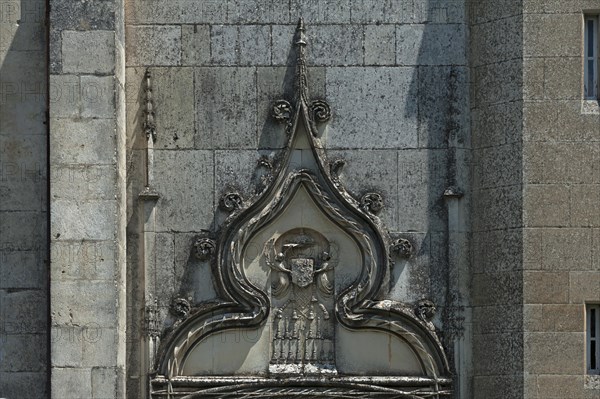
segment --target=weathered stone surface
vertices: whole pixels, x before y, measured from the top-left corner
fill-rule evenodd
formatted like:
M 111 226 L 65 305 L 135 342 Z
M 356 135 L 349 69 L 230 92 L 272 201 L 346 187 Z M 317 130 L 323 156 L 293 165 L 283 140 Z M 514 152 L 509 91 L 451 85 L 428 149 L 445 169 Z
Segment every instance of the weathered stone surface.
M 600 299 L 600 292 L 598 288 L 600 285 L 600 274 L 596 271 L 585 272 L 583 271 L 574 271 L 569 273 L 569 298 L 571 303 L 581 304 L 585 302 L 598 302 Z
M 524 17 L 523 34 L 524 39 L 523 44 L 523 54 L 526 56 L 544 56 L 575 57 L 580 56 L 580 47 L 572 44 L 581 42 L 581 16 L 577 14 L 564 15 L 540 14 L 529 14 Z
M 197 233 L 175 234 L 174 245 L 175 281 L 175 291 L 180 296 L 186 298 L 191 298 L 192 303 L 198 303 L 215 299 L 217 296 L 213 283 L 213 279 L 205 277 L 210 274 L 211 266 L 209 261 L 200 261 L 192 255 L 192 246 L 199 234 Z
M 395 27 L 391 25 L 366 25 L 364 28 L 364 61 L 365 65 L 395 65 L 396 55 L 395 49 L 396 45 L 396 36 Z
M 524 303 L 531 304 L 568 303 L 569 299 L 569 291 L 564 283 L 569 279 L 569 273 L 565 272 L 525 271 L 523 277 Z
M 53 198 L 57 199 L 74 200 L 82 199 L 85 200 L 107 200 L 114 199 L 114 192 L 107 189 L 116 176 L 116 167 L 112 165 L 103 165 L 70 163 L 56 165 L 51 171 L 50 182 L 53 186 Z
M 521 216 L 523 213 L 523 198 L 520 190 L 513 186 L 502 187 L 480 190 L 475 193 L 478 200 L 474 202 L 473 211 L 474 222 L 473 229 L 476 231 L 513 228 L 520 227 L 522 223 Z
M 4 276 L 0 282 L 0 289 L 6 288 L 13 289 L 45 289 L 48 276 L 46 263 L 48 262 L 46 246 L 44 242 L 38 242 L 38 248 L 23 250 L 18 249 L 19 243 L 4 243 L 0 244 L 0 273 Z
M 258 146 L 262 149 L 279 149 L 284 147 L 287 143 L 287 139 L 284 132 L 285 126 L 272 118 L 272 107 L 275 101 L 281 99 L 285 99 L 289 101 L 293 99 L 294 84 L 292 71 L 286 67 L 259 67 L 257 70 L 257 116 Z M 311 97 L 315 99 L 321 99 L 325 98 L 325 68 L 317 67 L 311 67 L 308 75 Z
M 197 231 L 211 224 L 214 207 L 213 195 L 208 193 L 205 187 L 213 187 L 213 152 L 191 150 L 181 151 L 162 150 L 154 152 L 155 162 L 155 170 L 160 171 L 190 171 L 186 173 L 180 173 L 173 175 L 166 173 L 157 173 L 155 177 L 155 189 L 162 194 L 157 204 L 157 231 L 165 232 L 170 230 L 183 231 Z
M 48 396 L 47 387 L 47 379 L 46 372 L 0 372 L 0 392 L 7 397 L 20 397 L 18 396 L 37 398 L 44 398 Z
M 157 139 L 154 146 L 158 149 L 194 148 L 195 123 L 194 108 L 194 72 L 192 68 L 151 68 L 155 117 L 157 132 Z
M 114 299 L 116 289 L 113 281 L 95 281 L 84 280 L 80 281 L 69 281 L 53 282 L 51 289 L 52 295 L 51 299 L 53 312 L 53 323 L 57 326 L 67 327 L 77 325 L 82 328 L 82 334 L 96 334 L 96 330 L 103 327 L 108 328 L 114 328 L 117 318 L 117 308 Z
M 517 305 L 522 303 L 522 296 L 519 294 L 523 288 L 523 277 L 520 272 L 512 271 L 510 272 L 489 272 L 485 274 L 474 274 L 472 281 L 473 286 L 472 291 L 472 302 L 474 306 L 484 306 L 497 305 L 504 306 Z
M 600 162 L 600 146 L 595 143 L 557 142 L 531 142 L 524 145 L 525 177 L 529 183 L 598 183 L 598 166 Z
M 195 146 L 201 149 L 254 148 L 256 144 L 256 77 L 254 68 L 198 68 L 195 73 L 196 95 L 196 120 L 197 124 Z
M 79 116 L 81 99 L 81 89 L 79 76 L 73 75 L 51 75 L 49 80 L 50 84 L 49 88 L 50 118 L 76 117 Z
M 212 63 L 219 65 L 270 65 L 271 61 L 271 31 L 269 26 L 259 25 L 242 26 L 236 25 L 211 26 L 211 45 Z
M 416 231 L 421 232 L 441 230 L 445 222 L 445 218 L 442 194 L 445 189 L 447 173 L 447 159 L 444 151 L 411 150 L 398 151 L 398 201 L 397 205 L 398 211 L 397 222 L 399 231 Z
M 230 23 L 238 23 L 242 24 L 255 23 L 289 23 L 289 10 L 287 2 L 282 2 L 267 0 L 229 0 L 227 6 L 227 21 Z
M 540 185 L 534 184 L 530 184 L 525 187 L 525 191 L 523 201 L 523 217 L 524 221 L 528 226 L 535 227 L 565 227 L 570 225 L 570 212 L 568 212 L 569 200 L 569 190 L 565 185 L 553 184 Z
M 92 31 L 96 30 L 115 30 L 115 19 L 112 17 L 116 9 L 115 1 L 95 0 L 83 2 L 59 1 L 53 3 L 50 9 L 50 15 L 53 29 L 60 30 Z
M 347 0 L 338 1 L 334 0 L 291 0 L 290 5 L 290 15 L 292 19 L 296 16 L 302 16 L 307 24 L 314 25 L 319 24 L 346 23 L 350 22 L 351 8 L 351 2 Z
M 390 229 L 396 230 L 400 229 L 406 231 L 412 229 L 398 226 L 397 203 L 399 199 L 398 192 L 398 156 L 397 151 L 389 150 L 367 150 L 365 151 L 329 151 L 328 153 L 332 159 L 341 158 L 345 159 L 347 163 L 342 170 L 341 174 L 343 183 L 346 189 L 358 200 L 368 192 L 377 192 L 383 196 L 385 205 L 379 216 Z
M 530 238 L 527 242 L 528 248 L 537 249 L 536 254 L 529 257 L 531 261 L 526 267 L 534 269 L 557 271 L 560 270 L 591 270 L 591 230 L 587 229 L 575 229 L 571 228 L 565 229 L 560 229 L 533 229 L 539 234 L 532 234 L 531 229 L 529 234 Z
M 504 399 L 507 397 L 523 397 L 523 376 L 519 375 L 490 375 L 488 376 L 478 376 L 474 377 L 473 386 L 473 390 L 487 399 Z
M 571 187 L 570 205 L 571 213 L 571 226 L 576 227 L 596 227 L 600 225 L 600 210 L 594 205 L 600 203 L 600 187 L 596 184 L 582 184 Z
M 545 72 L 545 58 L 523 58 L 523 98 L 527 100 L 540 100 L 544 98 Z
M 45 369 L 47 360 L 46 357 L 47 352 L 42 350 L 31 350 L 31 348 L 44 348 L 46 337 L 42 334 L 28 334 L 26 335 L 10 335 L 2 336 L 3 354 L 3 361 L 0 365 L 0 372 L 39 372 Z
M 171 301 L 178 291 L 175 280 L 174 236 L 170 233 L 146 233 L 150 242 L 149 246 L 145 249 L 148 253 L 146 259 L 153 259 L 148 266 L 151 276 L 150 283 L 152 288 L 152 292 L 156 295 L 158 302 L 158 306 L 170 306 Z
M 117 375 L 115 370 L 111 368 L 93 367 L 91 371 L 91 379 L 92 391 L 96 397 L 101 398 L 110 398 L 113 394 L 114 396 L 115 386 L 117 386 Z
M 508 143 L 521 142 L 522 118 L 523 118 L 522 103 L 514 102 L 489 105 L 473 110 L 470 116 L 471 122 L 471 139 L 474 148 L 478 149 L 484 147 L 493 146 Z
M 474 66 L 478 66 L 510 60 L 522 56 L 522 29 L 523 19 L 521 15 L 512 17 L 499 19 L 480 24 L 473 25 L 470 35 L 471 43 L 472 61 Z
M 63 31 L 62 36 L 62 68 L 65 73 L 77 73 L 106 74 L 110 73 L 114 70 L 115 60 L 115 41 L 114 32 L 110 31 Z
M 450 142 L 458 147 L 469 146 L 467 103 L 468 98 L 467 83 L 467 69 L 460 67 L 418 67 L 418 80 L 413 75 L 413 85 L 418 85 L 418 115 L 419 148 L 446 148 Z
M 415 100 L 417 91 L 412 82 L 415 70 L 411 68 L 331 68 L 327 74 L 327 99 L 337 112 L 329 123 L 327 147 L 332 148 L 355 148 L 364 149 L 387 148 L 417 148 L 417 104 Z
M 181 61 L 181 26 L 167 26 L 129 26 L 127 29 L 127 44 L 126 48 L 127 56 L 127 65 L 132 66 L 156 66 L 179 65 Z
M 50 142 L 51 147 L 50 160 L 54 165 L 63 164 L 105 164 L 115 160 L 115 148 L 114 119 L 73 120 L 61 119 L 51 119 L 51 126 L 53 132 Z
M 397 51 L 396 60 L 398 65 L 464 65 L 466 61 L 464 41 L 465 31 L 463 25 L 440 25 L 432 24 L 430 25 L 398 25 L 396 33 L 397 47 Z
M 581 95 L 582 81 L 582 74 L 573 72 L 581 70 L 582 60 L 578 57 L 562 57 L 558 58 L 545 58 L 545 68 L 544 72 L 545 78 L 544 82 L 545 94 L 545 99 L 554 99 L 558 100 L 573 99 L 579 99 Z
M 46 242 L 45 238 L 45 233 L 47 226 L 47 213 L 36 211 L 11 211 L 9 212 L 0 212 L 0 224 L 4 226 L 20 226 L 20 228 L 6 228 L 0 229 L 0 246 L 21 250 L 37 250 L 44 248 L 43 243 Z M 26 224 L 22 223 L 25 219 L 29 222 Z
M 308 65 L 323 66 L 338 66 L 363 65 L 363 27 L 359 25 L 314 25 L 306 32 L 308 45 L 306 49 L 306 59 Z M 295 55 L 292 49 L 295 25 L 274 25 L 272 29 L 273 52 L 272 57 L 272 65 L 295 65 Z
M 522 99 L 522 89 L 523 85 L 522 76 L 522 61 L 511 60 L 493 64 L 489 64 L 474 68 L 471 73 L 471 78 L 473 81 L 471 92 L 472 97 L 471 100 L 478 104 L 484 105 L 495 104 L 503 102 L 516 101 Z
M 47 306 L 47 298 L 43 290 L 16 290 L 13 288 L 6 291 L 0 291 L 0 303 L 2 307 L 0 310 L 3 321 L 0 337 L 13 336 L 23 337 L 25 340 L 30 335 L 37 335 L 41 342 L 44 338 L 47 331 L 47 315 L 42 312 L 39 312 L 39 308 Z M 16 371 L 7 366 L 2 371 Z M 42 371 L 37 364 L 36 369 L 31 371 Z M 5 358 L 10 359 L 11 355 Z M 22 360 L 26 364 L 27 360 Z
M 46 131 L 44 123 L 46 116 L 46 101 L 47 85 L 45 67 L 45 57 L 43 51 L 5 51 L 0 48 L 0 135 L 14 135 L 19 136 L 23 134 L 44 136 Z
M 189 65 L 191 66 L 204 65 L 210 62 L 211 41 L 210 32 L 210 27 L 207 25 L 182 25 L 182 45 L 181 63 L 185 66 Z
M 53 374 L 51 391 L 53 396 L 54 395 L 65 398 L 92 398 L 91 374 L 90 369 L 78 368 L 53 368 Z
M 484 189 L 498 186 L 515 185 L 520 183 L 521 179 L 521 162 L 522 162 L 520 150 L 521 146 L 516 144 L 490 147 L 481 150 L 475 155 L 473 167 L 474 176 L 473 187 L 476 189 Z
M 539 398 L 556 399 L 577 399 L 585 397 L 584 390 L 584 376 L 568 375 L 563 376 L 559 375 L 540 375 L 537 379 L 537 386 Z M 593 394 L 597 397 L 600 393 Z
M 46 144 L 43 136 L 35 135 L 0 135 L 0 182 L 0 211 L 45 211 L 47 200 L 47 189 L 45 185 L 47 181 L 45 164 L 46 160 L 43 154 Z
M 484 334 L 473 334 L 473 349 L 474 355 L 478 360 L 478 368 L 481 375 L 493 376 L 496 375 L 509 375 L 517 373 L 522 367 L 520 361 L 514 359 L 523 359 L 523 354 L 522 333 L 516 332 L 512 333 Z M 506 395 L 506 390 L 503 394 Z
M 582 372 L 584 355 L 584 333 L 558 333 L 551 332 L 547 333 L 524 333 L 524 365 L 525 369 L 534 374 L 557 374 L 576 375 Z
M 132 2 L 127 8 L 126 13 L 126 21 L 131 24 L 165 24 L 188 23 L 227 23 L 227 1 L 210 1 L 168 0 L 137 0 Z
M 525 140 L 536 141 L 586 141 L 595 142 L 600 140 L 600 114 L 581 114 L 581 101 L 543 101 L 529 102 L 525 103 L 523 109 L 524 117 L 524 131 L 523 136 Z M 550 108 L 553 112 L 548 112 Z
M 51 245 L 53 265 L 52 272 L 52 277 L 53 281 L 84 280 L 106 280 L 113 281 L 115 274 L 111 267 L 114 263 L 115 259 L 116 247 L 114 241 L 78 241 L 65 242 L 55 241 Z
M 55 239 L 68 240 L 109 240 L 114 239 L 116 224 L 114 217 L 116 213 L 116 204 L 112 201 L 96 201 L 82 202 L 58 199 L 51 204 L 50 212 L 52 213 L 51 228 Z
M 81 76 L 80 80 L 81 96 L 81 117 L 86 118 L 115 118 L 115 82 L 112 76 L 103 77 L 89 76 Z
M 476 236 L 472 238 L 473 252 L 473 271 L 477 273 L 484 273 L 498 271 L 502 272 L 507 271 L 515 271 L 522 267 L 521 262 L 523 255 L 523 250 L 526 246 L 522 245 L 523 238 L 523 234 L 520 229 L 502 229 L 497 230 L 478 232 Z M 497 243 L 503 243 L 499 246 Z

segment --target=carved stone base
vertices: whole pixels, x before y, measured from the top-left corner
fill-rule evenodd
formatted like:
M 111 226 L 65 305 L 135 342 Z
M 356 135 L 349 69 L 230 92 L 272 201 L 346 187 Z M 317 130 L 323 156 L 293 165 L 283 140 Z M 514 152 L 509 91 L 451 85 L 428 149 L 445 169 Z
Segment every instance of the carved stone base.
M 334 364 L 313 364 L 309 363 L 307 364 L 273 364 L 269 365 L 269 374 L 276 377 L 290 375 L 290 376 L 307 375 L 325 375 L 329 376 L 338 374 Z
M 447 398 L 451 396 L 450 379 L 437 379 L 417 377 L 395 377 L 391 376 L 369 377 L 349 376 L 343 377 L 332 376 L 328 377 L 267 379 L 250 377 L 214 377 L 210 378 L 194 377 L 177 377 L 172 380 L 158 378 L 153 380 L 152 385 L 153 390 L 152 399 L 190 399 L 213 398 L 218 399 L 251 398 L 285 399 L 342 398 L 358 398 L 362 399 L 373 397 L 389 399 L 395 398 L 426 399 L 434 399 Z

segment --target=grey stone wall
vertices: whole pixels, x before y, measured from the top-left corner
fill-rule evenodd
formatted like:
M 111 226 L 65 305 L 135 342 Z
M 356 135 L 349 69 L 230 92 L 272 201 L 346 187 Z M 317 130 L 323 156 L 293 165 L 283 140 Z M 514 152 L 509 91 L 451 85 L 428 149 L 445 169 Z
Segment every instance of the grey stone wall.
M 391 298 L 410 302 L 431 297 L 440 308 L 436 320 L 452 355 L 461 305 L 468 299 L 464 261 L 449 262 L 448 243 L 458 244 L 464 256 L 466 231 L 463 226 L 450 238 L 444 191 L 449 185 L 460 183 L 467 192 L 469 137 L 465 7 L 463 2 L 413 1 L 186 1 L 140 0 L 127 3 L 127 46 L 128 192 L 130 208 L 127 239 L 130 264 L 130 304 L 136 311 L 129 320 L 129 330 L 134 338 L 144 324 L 143 303 L 158 305 L 161 330 L 175 322 L 168 309 L 174 297 L 184 297 L 195 303 L 215 298 L 209 269 L 190 256 L 194 237 L 204 230 L 217 230 L 225 216 L 218 208 L 219 196 L 227 186 L 237 188 L 247 197 L 256 187 L 256 165 L 260 155 L 274 155 L 285 143 L 282 128 L 269 119 L 269 104 L 283 95 L 291 96 L 292 73 L 291 44 L 297 18 L 303 16 L 307 25 L 309 74 L 313 96 L 326 98 L 335 113 L 323 135 L 329 156 L 348 159 L 341 177 L 352 194 L 358 197 L 369 190 L 381 191 L 387 204 L 381 216 L 391 231 L 410 238 L 417 251 L 411 260 L 398 262 L 394 270 Z M 143 212 L 137 199 L 144 186 L 146 137 L 143 132 L 144 72 L 150 67 L 158 134 L 154 149 L 154 187 L 162 197 Z M 146 349 L 143 344 L 129 347 L 128 391 L 134 396 L 144 391 Z M 458 205 L 464 216 L 469 194 Z
M 476 1 L 470 6 L 471 122 L 473 151 L 472 256 L 471 266 L 473 318 L 473 397 L 498 398 L 523 398 L 523 278 L 522 261 L 523 253 L 522 190 L 522 134 L 523 18 L 521 1 L 504 1 L 500 2 Z
M 0 1 L 0 397 L 13 398 L 42 398 L 48 395 L 48 345 L 49 339 L 48 316 L 48 255 L 47 236 L 48 198 L 47 187 L 48 179 L 46 154 L 47 150 L 47 86 L 45 2 L 36 0 Z
M 600 118 L 597 102 L 589 104 L 583 103 L 582 12 L 597 10 L 598 3 L 578 0 L 553 3 L 529 0 L 523 2 L 524 13 L 523 28 L 524 85 L 523 126 L 523 208 L 524 242 L 523 264 L 524 272 L 524 351 L 525 391 L 528 398 L 599 398 L 600 392 L 585 376 L 585 334 L 584 303 L 600 303 L 600 277 L 598 260 L 600 213 L 597 205 L 600 199 L 598 168 L 600 149 Z
M 50 125 L 50 171 L 52 178 L 50 201 L 51 282 L 50 291 L 52 340 L 51 345 L 51 398 L 94 398 L 125 397 L 125 233 L 125 183 L 124 48 L 123 1 L 77 2 L 56 0 L 50 2 L 50 43 L 49 48 L 51 100 L 49 107 Z

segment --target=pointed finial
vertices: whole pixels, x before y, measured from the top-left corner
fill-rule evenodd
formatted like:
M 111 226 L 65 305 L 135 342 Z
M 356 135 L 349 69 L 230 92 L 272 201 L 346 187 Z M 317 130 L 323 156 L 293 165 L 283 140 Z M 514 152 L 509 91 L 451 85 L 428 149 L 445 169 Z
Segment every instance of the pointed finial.
M 302 17 L 300 17 L 298 23 L 296 31 L 297 33 L 297 38 L 296 45 L 300 45 L 304 46 L 308 43 L 306 41 L 305 32 L 304 21 Z

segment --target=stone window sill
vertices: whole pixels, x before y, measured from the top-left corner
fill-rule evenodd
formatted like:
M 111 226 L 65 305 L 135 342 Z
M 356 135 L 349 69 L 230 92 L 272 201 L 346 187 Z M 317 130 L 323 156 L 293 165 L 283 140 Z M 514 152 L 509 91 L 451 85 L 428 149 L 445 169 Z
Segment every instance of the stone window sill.
M 600 105 L 598 100 L 583 100 L 582 103 L 581 113 L 584 114 L 600 114 Z
M 585 383 L 584 388 L 587 390 L 600 390 L 600 375 L 586 375 L 585 378 Z

